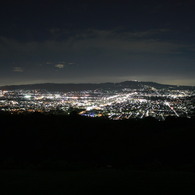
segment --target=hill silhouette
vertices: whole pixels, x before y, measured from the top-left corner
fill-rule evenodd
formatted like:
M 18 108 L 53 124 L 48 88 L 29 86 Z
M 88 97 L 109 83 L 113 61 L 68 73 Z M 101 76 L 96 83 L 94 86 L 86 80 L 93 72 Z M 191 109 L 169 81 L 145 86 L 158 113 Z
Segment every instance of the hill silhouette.
M 67 84 L 59 83 L 47 83 L 37 84 L 19 85 L 15 85 L 1 86 L 0 89 L 3 90 L 11 90 L 22 89 L 27 90 L 44 89 L 50 91 L 62 91 L 66 92 L 71 91 L 92 90 L 98 89 L 113 90 L 122 89 L 124 88 L 139 89 L 143 88 L 145 86 L 150 87 L 154 87 L 158 89 L 164 88 L 173 89 L 185 89 L 194 90 L 195 88 L 194 86 L 183 86 L 169 85 L 161 84 L 153 82 L 149 82 L 129 81 L 123 81 L 125 82 L 115 83 L 85 83 L 75 84 L 71 83 Z

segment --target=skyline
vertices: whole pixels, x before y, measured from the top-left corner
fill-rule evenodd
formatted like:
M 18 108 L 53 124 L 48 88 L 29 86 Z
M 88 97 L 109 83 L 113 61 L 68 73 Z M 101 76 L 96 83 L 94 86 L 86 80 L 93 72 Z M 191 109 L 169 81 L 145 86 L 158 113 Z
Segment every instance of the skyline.
M 41 83 L 90 83 L 119 82 L 127 80 L 152 81 L 166 84 L 187 85 L 191 85 L 195 86 L 195 32 L 194 21 L 195 17 L 193 10 L 195 3 L 190 0 L 184 1 L 180 0 L 176 2 L 172 1 L 167 2 L 161 1 L 138 1 L 134 2 L 128 1 L 114 1 L 110 3 L 107 1 L 64 1 L 66 2 L 49 0 L 47 1 L 42 0 L 40 1 L 8 1 L 1 4 L 0 11 L 0 21 L 2 25 L 0 33 L 0 85 L 26 84 Z

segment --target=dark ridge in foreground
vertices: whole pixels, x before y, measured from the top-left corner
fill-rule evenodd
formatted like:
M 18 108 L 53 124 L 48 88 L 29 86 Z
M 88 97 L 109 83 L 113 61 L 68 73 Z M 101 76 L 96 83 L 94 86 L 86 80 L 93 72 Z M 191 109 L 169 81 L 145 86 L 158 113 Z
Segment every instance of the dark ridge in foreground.
M 50 91 L 65 91 L 63 92 L 72 91 L 90 90 L 101 89 L 110 90 L 114 90 L 126 88 L 137 89 L 143 88 L 143 86 L 152 87 L 154 87 L 158 89 L 164 88 L 175 89 L 185 89 L 194 90 L 195 88 L 194 86 L 183 86 L 169 85 L 161 84 L 153 82 L 147 82 L 129 81 L 123 81 L 125 82 L 117 83 L 103 83 L 95 84 L 91 83 L 73 84 L 52 83 L 35 84 L 21 85 L 17 85 L 1 86 L 0 89 L 3 90 L 10 90 L 23 89 L 27 90 L 44 89 Z
M 70 116 L 41 114 L 37 113 L 31 114 L 12 115 L 7 113 L 1 113 L 0 118 L 1 129 L 0 132 L 0 148 L 1 152 L 0 159 L 0 169 L 39 169 L 43 170 L 47 169 L 52 170 L 80 170 L 92 168 L 95 169 L 103 167 L 106 168 L 127 168 L 131 170 L 156 170 L 160 171 L 169 170 L 190 171 L 194 172 L 195 164 L 195 157 L 194 153 L 195 143 L 195 118 L 190 119 L 184 118 L 168 118 L 164 121 L 160 122 L 152 118 L 148 118 L 141 120 L 136 120 L 114 121 L 103 119 L 95 119 L 82 117 L 75 115 Z

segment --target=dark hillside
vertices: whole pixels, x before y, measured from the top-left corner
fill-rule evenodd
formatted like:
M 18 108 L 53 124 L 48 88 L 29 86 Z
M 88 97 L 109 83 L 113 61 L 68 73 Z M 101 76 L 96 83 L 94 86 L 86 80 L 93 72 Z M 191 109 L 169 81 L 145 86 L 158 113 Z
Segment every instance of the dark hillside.
M 112 121 L 104 119 L 97 119 L 85 118 L 78 116 L 63 116 L 40 114 L 14 115 L 3 113 L 0 118 L 1 127 L 0 130 L 0 149 L 1 147 L 0 165 L 1 169 L 19 168 L 48 169 L 76 169 L 105 167 L 122 168 L 128 168 L 138 170 L 188 170 L 193 171 L 195 159 L 194 153 L 195 143 L 195 119 L 169 118 L 163 122 L 159 122 L 152 118 L 147 118 L 143 120 Z

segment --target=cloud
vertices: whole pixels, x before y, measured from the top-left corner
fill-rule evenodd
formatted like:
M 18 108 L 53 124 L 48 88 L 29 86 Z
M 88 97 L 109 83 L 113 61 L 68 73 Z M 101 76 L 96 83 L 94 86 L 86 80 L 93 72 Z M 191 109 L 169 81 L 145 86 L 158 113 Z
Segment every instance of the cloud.
M 171 29 L 152 29 L 145 31 L 128 31 L 106 30 L 87 30 L 73 35 L 60 43 L 62 48 L 66 51 L 71 52 L 79 53 L 79 52 L 83 53 L 87 51 L 100 51 L 103 53 L 114 53 L 114 56 L 118 52 L 126 52 L 135 54 L 180 54 L 185 49 L 192 49 L 189 44 L 183 44 L 181 41 L 179 42 L 172 41 L 168 39 L 161 39 L 161 37 L 166 37 L 167 34 L 173 33 Z M 54 47 L 56 47 L 56 45 L 53 41 Z
M 62 69 L 69 66 L 69 67 L 77 64 L 74 62 L 66 62 L 62 61 L 60 62 L 56 63 L 58 64 L 52 63 L 48 64 L 47 62 L 48 65 L 54 64 L 54 67 L 58 69 Z
M 24 70 L 20 67 L 13 67 L 13 70 L 11 71 L 16 72 L 24 72 Z
M 59 69 L 63 69 L 65 65 L 61 63 L 59 64 L 55 64 L 55 67 Z
M 38 58 L 40 56 L 50 64 L 50 60 L 52 61 L 56 61 L 56 58 L 64 58 L 64 55 L 69 56 L 76 56 L 83 55 L 83 53 L 87 54 L 88 51 L 100 51 L 103 53 L 114 53 L 114 56 L 118 51 L 119 55 L 122 52 L 128 52 L 128 56 L 131 52 L 134 54 L 166 54 L 181 54 L 185 49 L 193 50 L 195 46 L 188 44 L 181 43 L 183 41 L 177 42 L 166 39 L 160 40 L 161 35 L 165 35 L 167 33 L 172 33 L 172 31 L 168 29 L 153 29 L 146 31 L 139 31 L 135 32 L 129 31 L 105 30 L 88 30 L 80 32 L 71 36 L 66 39 L 60 41 L 52 40 L 48 40 L 40 42 L 37 41 L 21 42 L 3 37 L 0 37 L 0 57 L 6 59 L 10 56 L 10 52 L 14 52 L 15 56 L 14 58 L 22 58 L 19 56 L 24 55 L 23 59 L 31 57 Z M 56 68 L 63 68 L 64 63 L 59 62 L 60 66 L 56 66 Z
M 184 40 L 171 40 L 167 34 L 172 35 L 175 33 L 168 29 L 159 29 L 155 30 L 142 31 L 98 30 L 84 30 L 67 37 L 60 41 L 55 40 L 31 41 L 21 42 L 13 39 L 9 39 L 4 37 L 0 37 L 0 51 L 1 75 L 3 75 L 2 70 L 7 70 L 13 67 L 13 61 L 20 65 L 24 68 L 18 67 L 14 67 L 13 72 L 23 72 L 23 68 L 27 70 L 26 74 L 30 74 L 32 72 L 37 73 L 29 76 L 34 75 L 46 78 L 54 77 L 58 79 L 63 78 L 69 78 L 73 79 L 76 77 L 82 80 L 90 75 L 100 77 L 100 79 L 104 76 L 106 77 L 110 75 L 114 77 L 121 76 L 136 75 L 136 77 L 144 75 L 156 75 L 158 74 L 163 76 L 168 74 L 172 76 L 182 74 L 187 77 L 194 76 L 195 71 L 194 64 L 195 60 L 194 53 L 195 48 L 193 43 L 190 43 Z M 48 65 L 43 67 L 38 66 L 39 63 Z M 54 67 L 57 72 L 53 73 Z

